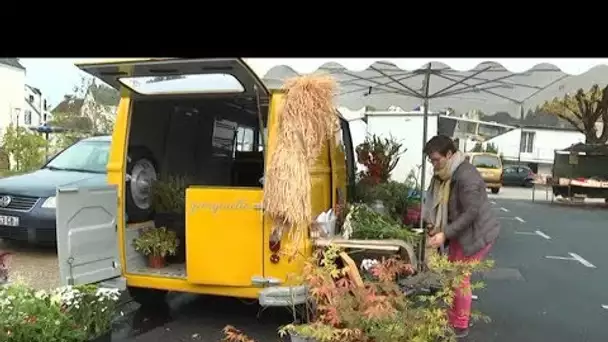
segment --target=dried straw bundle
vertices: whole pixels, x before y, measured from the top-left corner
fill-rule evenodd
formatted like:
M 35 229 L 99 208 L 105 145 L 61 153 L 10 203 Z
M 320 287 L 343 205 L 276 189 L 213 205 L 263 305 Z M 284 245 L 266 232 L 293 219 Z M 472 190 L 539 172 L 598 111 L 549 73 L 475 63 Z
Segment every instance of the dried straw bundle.
M 287 228 L 292 242 L 300 241 L 304 236 L 308 227 L 312 222 L 310 167 L 318 157 L 324 145 L 338 130 L 339 124 L 333 100 L 337 85 L 333 77 L 326 75 L 308 75 L 294 78 L 286 81 L 283 87 L 286 92 L 285 102 L 279 113 L 277 146 L 273 153 L 266 175 L 264 205 L 265 209 L 275 221 L 275 226 L 280 236 Z

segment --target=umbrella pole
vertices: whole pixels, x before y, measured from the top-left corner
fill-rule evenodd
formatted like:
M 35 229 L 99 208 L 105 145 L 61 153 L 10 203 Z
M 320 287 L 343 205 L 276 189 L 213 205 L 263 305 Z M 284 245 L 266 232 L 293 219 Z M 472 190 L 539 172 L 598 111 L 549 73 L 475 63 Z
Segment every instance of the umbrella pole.
M 428 129 L 428 116 L 429 94 L 429 88 L 431 68 L 431 63 L 428 63 L 423 86 L 424 95 L 423 108 L 423 137 L 422 146 L 424 147 L 427 141 Z M 423 230 L 422 237 L 419 248 L 419 258 L 420 262 L 418 264 L 422 271 L 425 266 L 425 258 L 426 236 L 427 238 L 426 229 L 424 223 L 424 210 L 421 209 L 420 226 Z M 425 197 L 424 195 L 426 176 L 426 157 L 424 153 L 422 153 L 420 184 L 420 189 L 422 208 L 424 208 Z
M 45 148 L 45 161 L 48 162 L 49 156 L 48 152 L 49 152 L 48 146 L 49 142 L 49 133 L 47 132 L 45 132 L 45 137 L 46 141 Z

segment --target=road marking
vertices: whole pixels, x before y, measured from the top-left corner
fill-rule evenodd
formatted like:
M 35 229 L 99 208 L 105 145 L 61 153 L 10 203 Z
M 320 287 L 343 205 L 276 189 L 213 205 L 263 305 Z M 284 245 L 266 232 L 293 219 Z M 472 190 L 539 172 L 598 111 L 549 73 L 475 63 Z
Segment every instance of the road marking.
M 497 203 L 494 201 L 490 201 L 491 204 L 494 205 Z
M 515 218 L 511 217 L 509 217 L 499 216 L 498 219 L 509 220 L 515 220 Z
M 536 234 L 546 239 L 546 240 L 550 240 L 551 238 L 551 237 L 539 230 L 536 230 L 535 233 Z
M 504 212 L 509 212 L 509 210 L 503 207 L 500 207 L 500 210 Z
M 474 300 L 478 300 L 478 296 L 476 295 L 472 295 L 472 299 Z
M 575 253 L 569 253 L 571 256 L 585 266 L 589 268 L 596 268 L 596 266 L 591 263 L 583 258 L 579 255 Z
M 551 237 L 539 230 L 537 230 L 533 232 L 528 232 L 516 231 L 515 234 L 524 235 L 534 235 L 539 236 L 547 240 L 551 240 Z M 566 259 L 573 260 L 575 259 L 569 258 Z
M 520 221 L 522 223 L 526 223 L 526 221 L 521 218 L 522 217 L 517 216 L 513 219 Z
M 546 256 L 547 259 L 563 260 L 567 260 L 576 261 L 576 259 L 567 257 L 551 256 Z
M 546 256 L 547 259 L 564 260 L 577 261 L 586 267 L 591 268 L 596 268 L 596 266 L 592 264 L 588 261 L 583 258 L 579 255 L 574 253 L 567 253 L 572 256 L 570 257 L 550 256 Z
M 602 308 L 608 310 L 608 305 L 601 305 Z

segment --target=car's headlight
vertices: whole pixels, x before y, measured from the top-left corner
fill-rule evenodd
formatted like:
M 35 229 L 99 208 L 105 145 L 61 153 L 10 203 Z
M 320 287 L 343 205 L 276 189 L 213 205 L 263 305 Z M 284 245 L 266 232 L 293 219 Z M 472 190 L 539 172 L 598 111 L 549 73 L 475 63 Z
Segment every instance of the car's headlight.
M 50 197 L 45 200 L 42 205 L 43 208 L 56 208 L 56 197 L 54 196 L 52 197 Z

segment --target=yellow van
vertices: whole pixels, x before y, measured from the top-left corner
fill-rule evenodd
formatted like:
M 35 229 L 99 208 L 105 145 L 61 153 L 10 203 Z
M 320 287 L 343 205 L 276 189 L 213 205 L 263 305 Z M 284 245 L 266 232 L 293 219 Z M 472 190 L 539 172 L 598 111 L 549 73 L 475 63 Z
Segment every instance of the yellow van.
M 165 58 L 82 64 L 76 66 L 120 91 L 121 99 L 118 108 L 107 169 L 109 186 L 100 188 L 61 188 L 57 190 L 57 235 L 61 282 L 65 284 L 101 283 L 128 290 L 136 302 L 149 304 L 161 300 L 168 291 L 174 291 L 257 299 L 263 306 L 282 306 L 303 303 L 306 289 L 291 276 L 300 273 L 305 259 L 313 252 L 310 235 L 301 246 L 304 253 L 291 260 L 278 254 L 281 244 L 271 240 L 272 221 L 262 210 L 264 172 L 277 143 L 277 116 L 285 94 L 278 90 L 270 91 L 241 58 L 186 59 Z M 154 218 L 150 196 L 150 186 L 162 174 L 195 175 L 194 184 L 186 189 L 184 223 L 185 260 L 160 269 L 148 268 L 144 258 L 132 248 L 132 241 Z M 354 181 L 354 155 L 348 122 L 341 118 L 341 129 L 335 138 L 327 142 L 322 156 L 311 169 L 313 216 L 346 202 L 347 188 L 351 189 Z M 244 135 L 249 137 L 248 142 L 239 141 Z
M 499 155 L 485 152 L 475 152 L 473 153 L 469 153 L 467 156 L 472 165 L 474 165 L 480 173 L 487 186 L 493 194 L 498 194 L 502 186 L 503 172 L 503 167 L 501 159 Z

